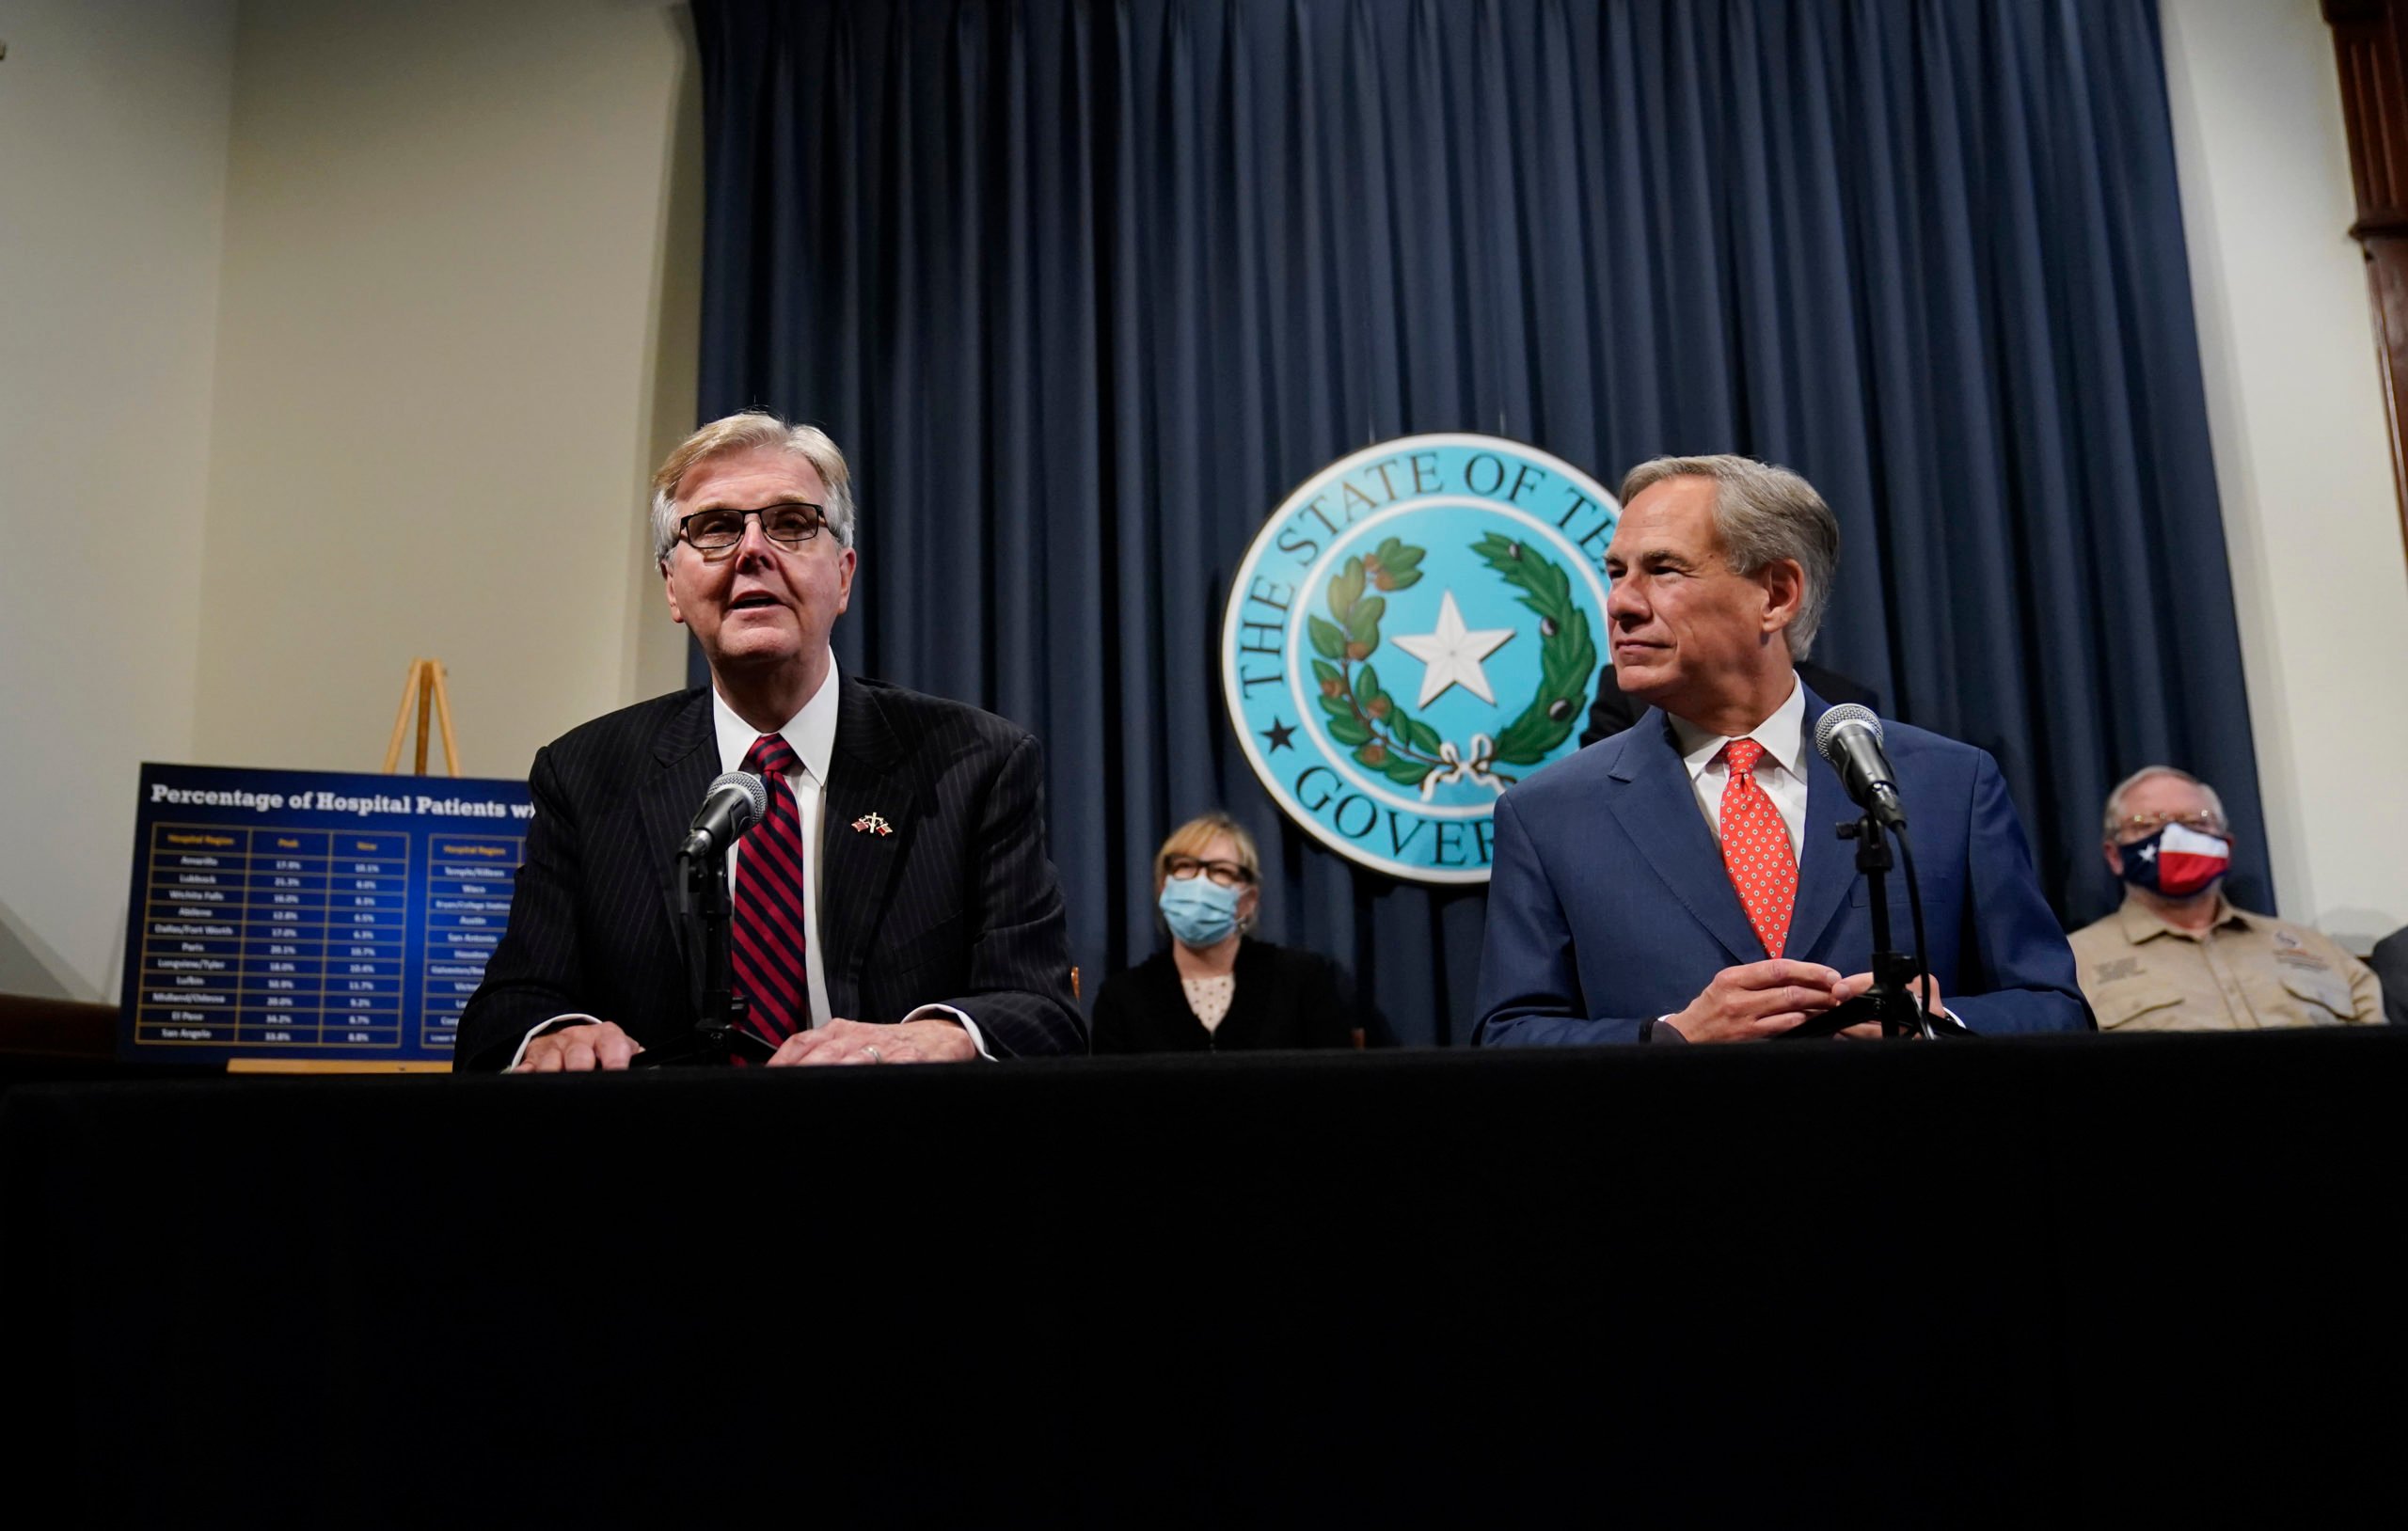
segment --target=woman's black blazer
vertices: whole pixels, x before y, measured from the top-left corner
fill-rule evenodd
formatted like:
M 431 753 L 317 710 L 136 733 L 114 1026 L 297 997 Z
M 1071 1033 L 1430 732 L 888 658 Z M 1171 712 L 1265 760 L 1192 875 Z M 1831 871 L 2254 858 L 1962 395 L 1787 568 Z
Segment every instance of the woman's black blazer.
M 1189 1008 L 1171 953 L 1164 949 L 1135 968 L 1109 976 L 1096 999 L 1091 1043 L 1096 1054 L 1353 1047 L 1357 1019 L 1338 965 L 1318 954 L 1243 938 L 1234 966 L 1235 984 L 1229 1010 L 1216 1030 L 1209 1033 Z

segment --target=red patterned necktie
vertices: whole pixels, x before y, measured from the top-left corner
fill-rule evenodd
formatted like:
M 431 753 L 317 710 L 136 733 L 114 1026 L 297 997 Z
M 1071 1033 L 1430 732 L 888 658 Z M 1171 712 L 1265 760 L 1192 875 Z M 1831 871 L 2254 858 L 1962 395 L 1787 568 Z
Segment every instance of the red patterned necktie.
M 1754 739 L 1735 739 L 1724 748 L 1730 776 L 1720 800 L 1719 823 L 1721 848 L 1728 874 L 1751 922 L 1770 957 L 1782 956 L 1798 886 L 1795 856 L 1781 813 L 1752 774 L 1766 750 Z
M 800 829 L 797 800 L 785 778 L 799 767 L 799 758 L 780 734 L 759 736 L 742 761 L 742 769 L 762 775 L 768 796 L 762 822 L 743 837 L 737 867 L 731 946 L 736 986 L 748 998 L 747 1027 L 775 1044 L 809 1025 L 804 883 L 800 860 Z

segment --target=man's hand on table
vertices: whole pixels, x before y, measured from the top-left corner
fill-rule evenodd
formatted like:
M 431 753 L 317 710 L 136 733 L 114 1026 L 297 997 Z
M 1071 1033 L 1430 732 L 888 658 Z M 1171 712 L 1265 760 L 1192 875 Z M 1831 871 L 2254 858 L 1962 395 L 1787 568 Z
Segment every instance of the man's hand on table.
M 768 1062 L 768 1066 L 961 1062 L 978 1058 L 977 1048 L 963 1026 L 948 1018 L 924 1018 L 888 1025 L 836 1018 L 822 1026 L 789 1036 Z
M 1723 969 L 1689 1006 L 1663 1021 L 1690 1042 L 1757 1041 L 1781 1034 L 1866 990 L 1872 982 L 1869 974 L 1846 977 L 1825 966 L 1782 958 Z
M 645 1049 L 613 1022 L 579 1023 L 531 1038 L 517 1065 L 511 1071 L 519 1073 L 626 1069 L 632 1057 Z

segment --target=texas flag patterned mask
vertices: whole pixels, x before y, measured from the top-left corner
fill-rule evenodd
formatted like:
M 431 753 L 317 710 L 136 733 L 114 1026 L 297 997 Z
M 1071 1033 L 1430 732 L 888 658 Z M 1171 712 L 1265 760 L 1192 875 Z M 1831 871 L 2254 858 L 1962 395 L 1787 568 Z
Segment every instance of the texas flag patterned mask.
M 2168 824 L 2147 839 L 2119 846 L 2123 881 L 2176 898 L 2195 894 L 2227 872 L 2230 859 L 2230 842 L 2178 824 Z

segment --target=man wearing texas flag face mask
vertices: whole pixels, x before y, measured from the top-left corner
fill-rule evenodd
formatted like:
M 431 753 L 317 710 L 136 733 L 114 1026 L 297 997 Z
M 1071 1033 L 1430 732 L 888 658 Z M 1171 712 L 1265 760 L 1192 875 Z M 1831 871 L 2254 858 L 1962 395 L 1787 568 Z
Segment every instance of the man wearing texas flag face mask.
M 2222 894 L 2232 844 L 2223 807 L 2210 786 L 2172 766 L 2151 766 L 2125 780 L 2106 799 L 2103 853 L 2108 866 L 2127 886 L 2121 908 L 2070 937 L 2083 987 L 2103 1031 L 2242 1030 L 2383 1021 L 2381 991 L 2371 971 L 2315 930 L 2238 908 Z

